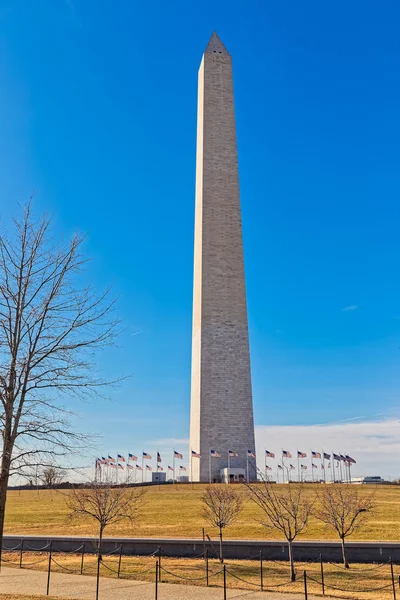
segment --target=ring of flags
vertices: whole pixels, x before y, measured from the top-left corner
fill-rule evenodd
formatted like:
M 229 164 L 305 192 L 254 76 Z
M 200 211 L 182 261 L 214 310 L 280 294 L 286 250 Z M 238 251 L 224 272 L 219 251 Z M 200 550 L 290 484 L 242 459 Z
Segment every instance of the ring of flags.
M 334 480 L 338 479 L 343 480 L 342 463 L 348 470 L 348 475 L 350 479 L 350 467 L 357 462 L 349 454 L 320 452 L 312 449 L 309 454 L 298 449 L 295 454 L 297 458 L 297 468 L 300 481 L 300 472 L 308 470 L 308 466 L 299 461 L 309 456 L 311 460 L 310 465 L 312 473 L 320 468 L 324 478 L 326 477 L 326 469 L 330 469 Z M 101 471 L 102 466 L 112 469 L 126 471 L 126 477 L 128 481 L 128 470 L 136 475 L 136 471 L 142 472 L 153 471 L 153 466 L 143 463 L 152 459 L 152 454 L 142 451 L 142 465 L 138 464 L 138 456 L 132 453 L 127 454 L 127 461 L 124 454 L 118 453 L 114 455 L 109 454 L 96 459 L 96 473 Z M 296 467 L 291 463 L 285 464 L 285 459 L 292 459 L 293 455 L 289 450 L 281 449 L 281 463 L 276 465 L 277 471 L 295 471 Z M 209 459 L 215 458 L 219 459 L 225 455 L 228 459 L 228 466 L 230 458 L 239 458 L 239 453 L 229 447 L 227 454 L 216 449 L 209 449 Z M 172 471 L 175 479 L 175 460 L 184 460 L 183 453 L 173 449 L 173 466 L 168 465 L 166 472 Z M 265 448 L 265 472 L 274 470 L 272 466 L 267 463 L 267 459 L 275 459 L 277 454 Z M 156 471 L 163 471 L 161 454 L 157 449 L 156 458 Z M 190 449 L 190 459 L 200 459 L 202 455 L 196 450 Z M 256 459 L 256 452 L 249 449 L 245 455 L 246 461 L 250 458 Z M 178 473 L 184 473 L 188 469 L 183 465 L 179 465 Z M 320 465 L 316 464 L 314 460 L 320 460 Z M 326 467 L 324 461 L 329 461 Z M 339 474 L 337 479 L 335 471 Z

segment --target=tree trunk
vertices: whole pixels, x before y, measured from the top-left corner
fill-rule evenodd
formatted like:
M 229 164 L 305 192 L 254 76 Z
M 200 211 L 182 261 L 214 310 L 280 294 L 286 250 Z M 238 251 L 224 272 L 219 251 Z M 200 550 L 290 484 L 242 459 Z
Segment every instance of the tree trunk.
M 103 535 L 104 527 L 102 526 L 100 526 L 99 534 L 98 553 L 98 560 L 101 561 L 102 559 L 102 549 L 101 551 Z
M 221 527 L 220 530 L 219 534 L 220 540 L 220 545 L 219 543 L 220 548 L 220 556 L 219 558 L 221 563 L 223 563 L 223 547 L 222 543 L 223 535 L 223 531 Z
M 290 568 L 291 580 L 292 582 L 296 581 L 296 574 L 293 557 L 293 551 L 292 540 L 288 540 L 288 546 L 289 556 Z
M 9 475 L 11 460 L 12 447 L 11 443 L 6 444 L 6 441 L 3 445 L 3 453 L 1 462 L 0 483 L 0 567 L 1 563 L 3 540 L 4 524 L 5 517 L 5 513 Z
M 349 564 L 346 557 L 345 548 L 345 537 L 341 538 L 342 553 L 343 563 L 345 567 L 345 568 L 349 568 Z

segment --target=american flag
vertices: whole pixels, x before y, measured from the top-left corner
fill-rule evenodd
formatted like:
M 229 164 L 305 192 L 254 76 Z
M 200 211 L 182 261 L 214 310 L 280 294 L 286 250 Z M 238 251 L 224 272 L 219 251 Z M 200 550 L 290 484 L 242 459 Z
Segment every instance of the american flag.
M 158 466 L 158 470 L 161 471 L 163 471 L 163 467 L 162 466 Z
M 210 450 L 211 457 L 219 458 L 221 457 L 220 453 L 215 450 Z
M 334 453 L 333 454 L 333 459 L 339 461 L 341 460 L 340 455 L 338 455 Z
M 150 465 L 146 465 L 146 470 L 151 471 L 152 471 L 152 467 Z
M 151 460 L 152 458 L 153 457 L 149 454 L 145 452 L 143 452 L 143 459 L 146 460 Z
M 356 464 L 356 462 L 353 458 L 348 455 L 345 456 L 345 457 L 348 462 L 354 464 Z
M 282 456 L 285 458 L 292 458 L 292 456 L 290 452 L 285 450 L 282 450 Z
M 193 450 L 192 449 L 191 454 L 192 458 L 201 458 L 200 454 L 196 452 Z
M 331 456 L 331 455 L 324 452 L 323 455 L 325 460 L 330 460 Z
M 183 460 L 183 455 L 180 453 L 174 450 L 174 457 L 178 459 Z
M 254 452 L 250 450 L 249 449 L 247 453 L 248 457 L 256 458 L 256 456 Z
M 345 456 L 344 456 L 340 454 L 340 460 L 345 461 L 346 460 Z
M 123 470 L 123 464 L 122 466 L 119 462 L 118 464 L 118 468 Z
M 124 456 L 119 454 L 117 454 L 117 460 L 121 461 L 122 462 L 126 462 Z
M 328 467 L 328 469 L 331 468 L 331 464 L 329 461 L 328 465 L 327 469 Z
M 238 457 L 238 453 L 230 450 L 228 450 L 228 456 L 231 457 Z
M 161 456 L 159 452 L 157 452 L 157 462 L 162 462 Z
M 312 451 L 312 456 L 313 458 L 317 458 L 320 459 L 321 457 L 321 453 L 319 452 Z
M 303 470 L 307 470 L 307 466 L 302 464 L 301 465 L 301 469 Z
M 296 468 L 291 464 L 290 465 L 290 469 L 293 470 Z
M 307 454 L 303 452 L 297 451 L 297 454 L 298 458 L 306 458 L 307 456 Z
M 168 470 L 169 470 L 173 471 L 173 467 L 169 466 L 168 465 Z
M 136 464 L 136 469 L 140 471 L 142 471 L 142 467 L 140 465 Z
M 267 471 L 271 471 L 272 469 L 272 467 L 271 467 L 267 465 L 266 464 L 266 469 Z
M 271 452 L 267 450 L 265 450 L 265 453 L 266 457 L 273 458 L 275 458 L 275 453 Z
M 135 469 L 134 468 L 134 466 L 129 464 L 127 464 L 127 468 L 131 470 Z
M 113 456 L 108 455 L 108 460 L 115 462 L 115 458 L 111 457 Z
M 186 471 L 186 467 L 182 465 L 180 465 L 180 470 L 185 471 Z
M 317 465 L 316 465 L 312 463 L 312 468 L 317 469 L 318 468 Z
M 131 460 L 135 462 L 138 460 L 137 456 L 131 453 L 129 453 L 128 458 L 128 460 Z
M 283 469 L 283 467 L 282 466 L 278 464 L 278 466 L 277 464 L 278 469 Z
M 101 460 L 102 464 L 103 464 L 107 465 L 108 463 L 108 459 L 102 456 Z

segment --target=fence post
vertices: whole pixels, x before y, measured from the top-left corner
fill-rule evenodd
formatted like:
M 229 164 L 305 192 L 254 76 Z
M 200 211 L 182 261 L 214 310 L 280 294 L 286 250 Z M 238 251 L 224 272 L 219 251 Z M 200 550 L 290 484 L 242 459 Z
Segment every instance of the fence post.
M 97 560 L 97 566 L 96 585 L 96 597 L 95 595 L 96 600 L 98 600 L 99 594 L 99 587 L 100 571 L 101 557 L 100 550 L 100 546 L 99 549 Z
M 209 584 L 209 562 L 208 549 L 207 547 L 205 551 L 206 569 L 206 585 L 208 588 Z
M 304 587 L 304 592 L 305 600 L 308 600 L 307 582 L 307 575 L 306 570 L 303 571 Z
M 263 590 L 263 560 L 262 551 L 260 551 L 260 586 L 262 592 Z
M 224 593 L 224 600 L 228 599 L 227 598 L 226 589 L 226 567 L 224 564 L 223 569 L 223 575 Z
M 203 526 L 202 530 L 203 546 L 203 551 L 205 554 L 206 549 L 205 542 L 205 530 Z
M 396 597 L 395 582 L 393 568 L 393 562 L 391 557 L 390 559 L 391 577 L 392 581 L 393 597 L 394 600 L 396 600 Z
M 323 565 L 322 554 L 320 554 L 320 560 L 321 576 L 322 594 L 325 595 L 325 591 L 324 576 L 324 570 Z
M 82 575 L 83 573 L 84 564 L 85 546 L 85 541 L 82 546 L 81 564 L 80 574 Z
M 159 599 L 158 598 L 158 588 L 159 570 L 159 563 L 160 562 L 156 561 L 155 581 L 155 600 Z
M 120 578 L 121 563 L 122 557 L 122 544 L 121 542 L 120 547 L 119 559 L 118 568 L 118 578 Z
M 51 568 L 52 554 L 52 542 L 50 542 L 49 551 L 48 571 L 47 584 L 47 588 L 46 593 L 47 597 L 49 595 L 50 581 Z
M 23 551 L 24 539 L 21 540 L 20 555 L 19 568 L 23 568 L 22 567 Z
M 158 569 L 159 581 L 161 584 L 161 579 L 162 575 L 161 574 L 161 546 L 159 546 L 158 549 Z

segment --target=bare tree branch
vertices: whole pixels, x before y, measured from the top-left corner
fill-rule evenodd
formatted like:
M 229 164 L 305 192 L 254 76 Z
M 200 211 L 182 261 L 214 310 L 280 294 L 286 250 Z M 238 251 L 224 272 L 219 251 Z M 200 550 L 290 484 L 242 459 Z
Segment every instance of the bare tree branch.
M 51 239 L 51 221 L 45 216 L 35 221 L 29 202 L 19 218 L 14 218 L 13 229 L 9 236 L 0 233 L 0 425 L 2 440 L 0 482 L 0 543 L 2 538 L 7 489 L 9 477 L 15 474 L 25 475 L 33 465 L 49 467 L 51 461 L 77 451 L 88 444 L 88 437 L 74 431 L 70 422 L 72 414 L 68 407 L 70 396 L 98 395 L 107 386 L 118 381 L 110 382 L 97 374 L 94 359 L 96 351 L 114 343 L 118 330 L 118 321 L 114 315 L 115 304 L 108 290 L 98 296 L 86 281 L 82 287 L 79 283 L 86 262 L 81 253 L 84 236 L 76 234 L 68 242 L 56 243 Z
M 374 505 L 373 500 L 373 494 L 360 496 L 356 488 L 350 485 L 331 485 L 325 486 L 322 493 L 316 494 L 319 501 L 313 514 L 321 521 L 336 531 L 341 540 L 342 548 L 342 555 L 344 566 L 349 569 L 349 564 L 346 557 L 345 544 L 345 539 L 362 526 L 366 513 L 372 510 Z
M 240 491 L 233 486 L 225 485 L 209 485 L 206 489 L 202 497 L 203 507 L 203 516 L 210 525 L 219 529 L 220 549 L 220 562 L 223 562 L 223 547 L 222 543 L 223 529 L 229 526 L 237 519 L 243 508 L 243 504 L 244 500 L 243 495 Z
M 306 531 L 311 513 L 312 509 L 312 502 L 304 496 L 304 489 L 302 485 L 294 485 L 289 483 L 282 489 L 272 485 L 270 481 L 266 480 L 261 483 L 253 484 L 245 484 L 250 493 L 250 498 L 261 510 L 268 519 L 260 521 L 264 527 L 280 531 L 284 536 L 288 543 L 292 582 L 295 581 L 296 575 L 294 566 L 293 551 L 293 542 L 297 536 Z

